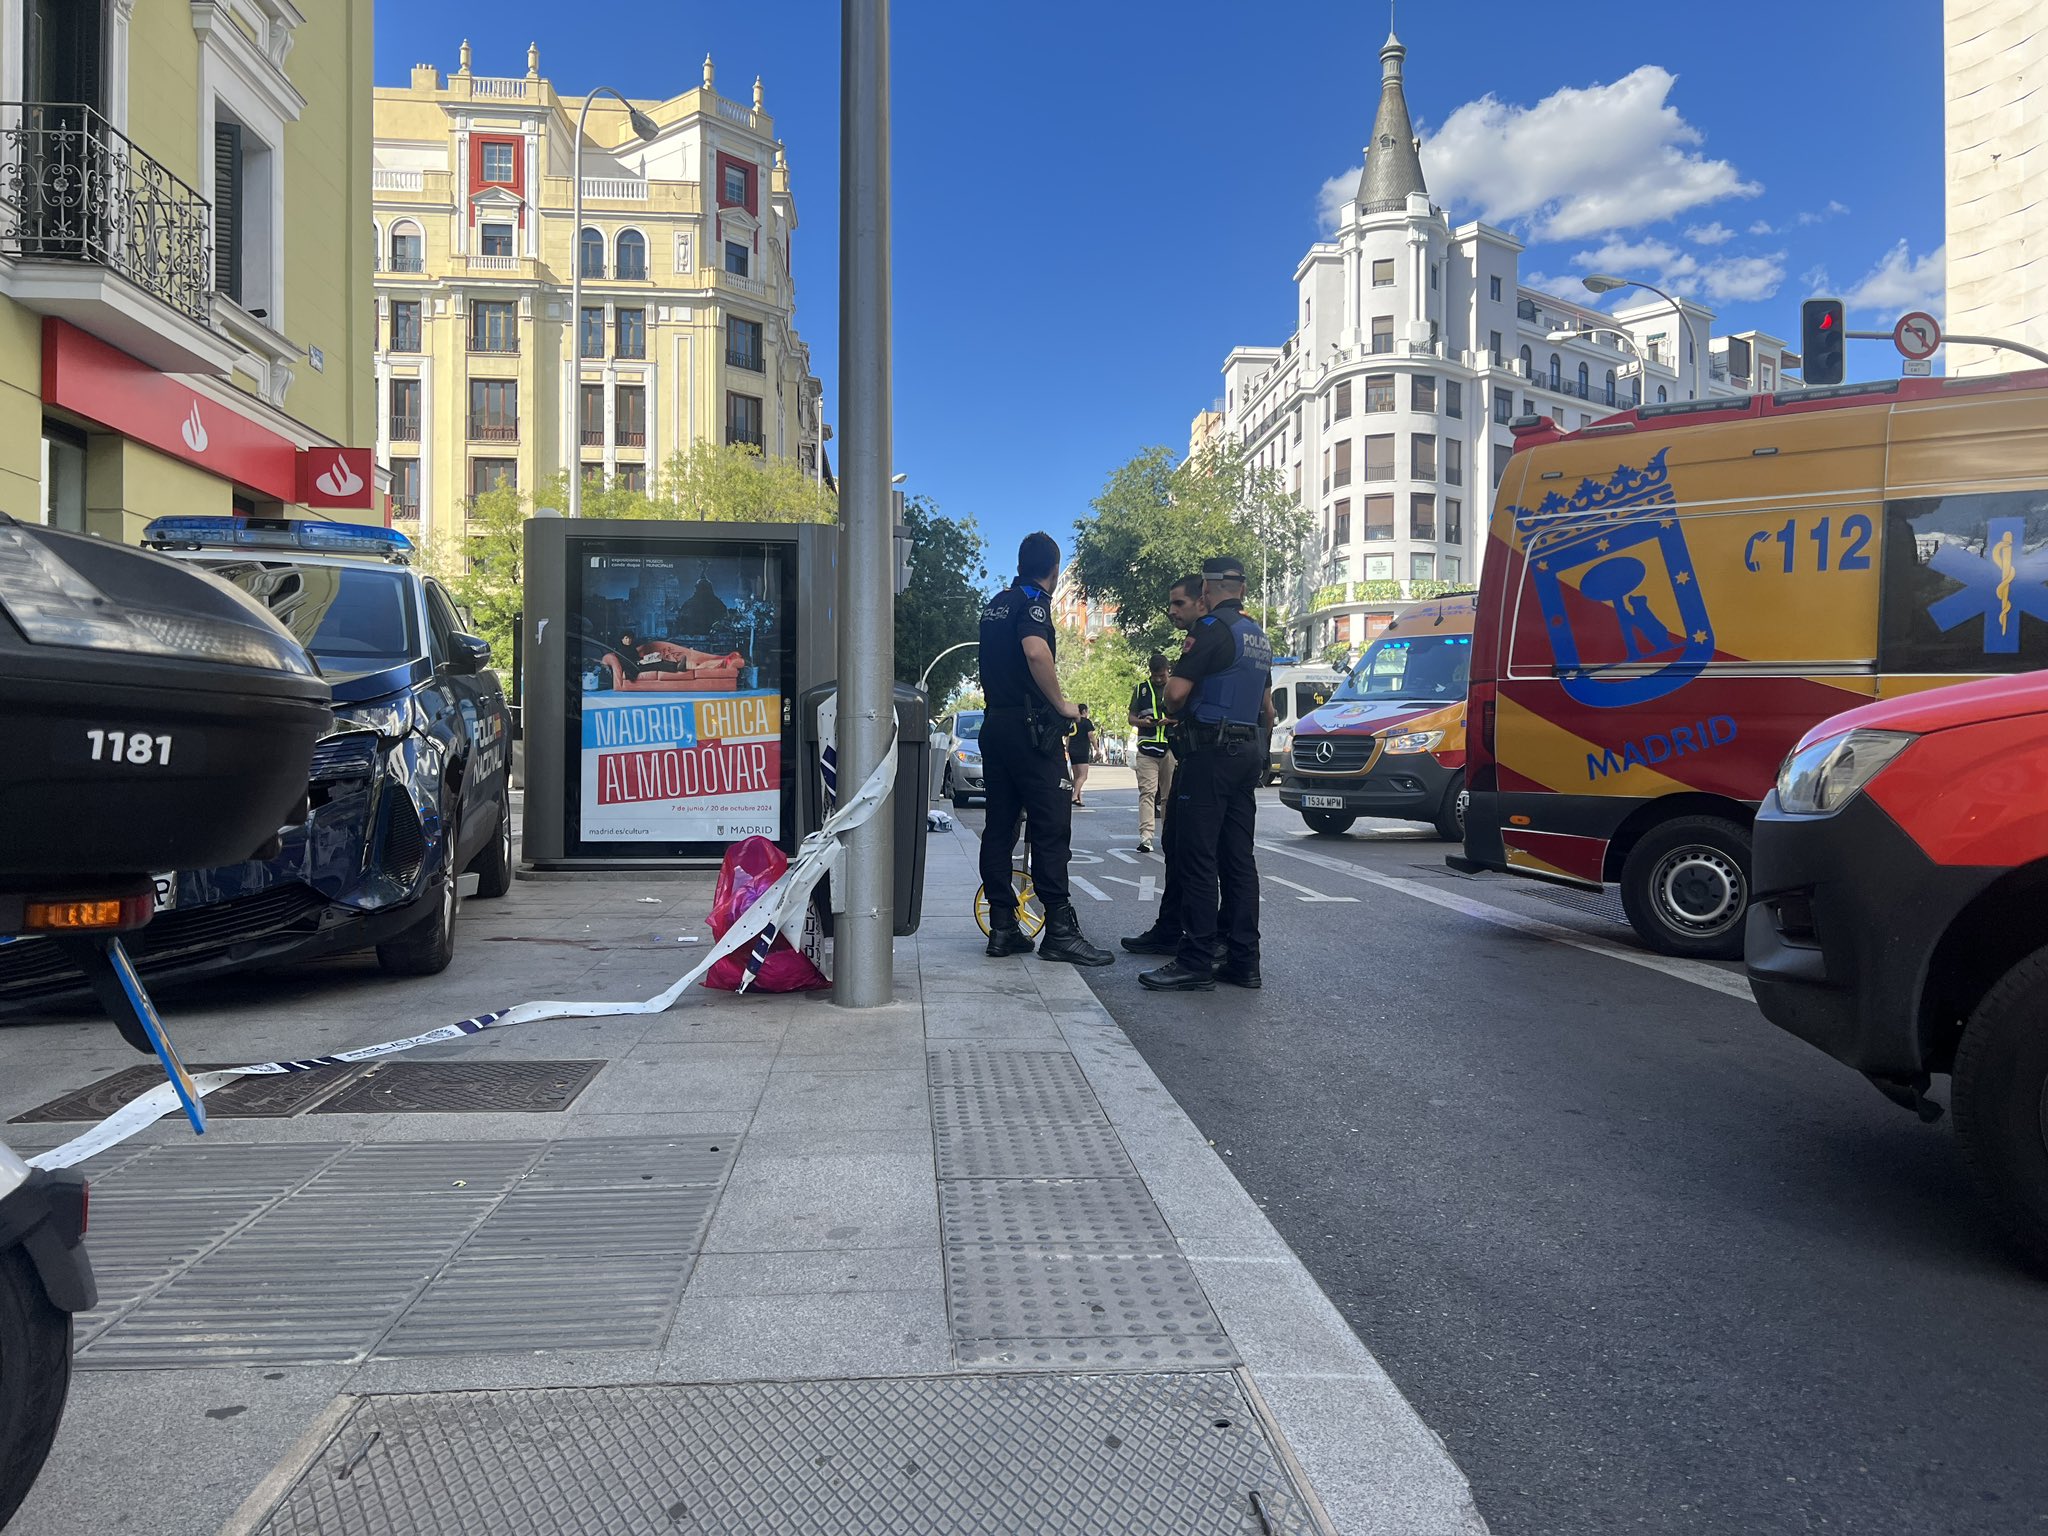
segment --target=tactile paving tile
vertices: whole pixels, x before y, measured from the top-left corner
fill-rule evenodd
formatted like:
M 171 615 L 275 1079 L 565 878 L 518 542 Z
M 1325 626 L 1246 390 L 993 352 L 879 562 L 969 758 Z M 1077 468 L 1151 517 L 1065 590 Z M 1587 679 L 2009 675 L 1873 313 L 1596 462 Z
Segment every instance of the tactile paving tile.
M 1172 1232 L 1142 1182 L 1136 1179 L 975 1179 L 940 1181 L 942 1240 L 949 1245 L 1014 1244 L 1076 1244 L 1111 1247 L 1132 1254 L 1177 1252 Z
M 606 1064 L 603 1060 L 510 1060 L 493 1062 L 444 1061 L 382 1062 L 367 1071 L 344 1091 L 315 1107 L 315 1114 L 417 1112 L 502 1112 L 557 1113 L 565 1111 Z
M 263 1517 L 258 1536 L 468 1536 L 608 1536 L 617 1532 L 770 1533 L 789 1536 L 1311 1536 L 1321 1530 L 1229 1371 L 1208 1370 L 1153 1374 L 962 1375 L 900 1379 L 365 1396 Z
M 608 1254 L 600 1265 L 568 1262 L 554 1255 L 491 1258 L 471 1257 L 467 1250 L 435 1278 L 375 1351 L 378 1359 L 514 1351 L 659 1348 L 695 1259 L 693 1253 Z
M 1221 1334 L 1222 1328 L 1185 1259 L 1176 1253 L 1137 1256 L 1066 1249 L 1019 1247 L 955 1248 L 944 1249 L 953 1335 L 963 1339 L 1103 1338 L 1117 1336 Z
M 544 1254 L 571 1268 L 579 1257 L 606 1257 L 637 1253 L 693 1253 L 699 1245 L 718 1191 L 708 1186 L 646 1186 L 604 1189 L 538 1189 L 522 1186 L 500 1202 L 465 1245 L 464 1258 L 504 1258 Z
M 146 1153 L 101 1176 L 92 1176 L 95 1201 L 101 1192 L 139 1198 L 163 1198 L 199 1194 L 251 1194 L 277 1197 L 288 1193 L 350 1150 L 349 1143 L 227 1143 L 183 1139 L 146 1148 Z
M 955 1339 L 954 1350 L 957 1361 L 964 1367 L 1013 1370 L 1122 1370 L 1145 1371 L 1207 1369 L 1236 1366 L 1240 1358 L 1226 1336 L 1218 1333 L 1198 1335 L 1011 1340 L 1007 1339 Z
M 1072 1124 L 1019 1122 L 989 1124 L 973 1127 L 933 1123 L 938 1176 L 942 1179 L 971 1178 L 1131 1178 L 1137 1175 L 1115 1131 L 1098 1115 L 1094 1120 Z
M 1087 1089 L 1087 1079 L 1069 1050 L 993 1050 L 968 1047 L 953 1047 L 928 1051 L 928 1077 L 932 1085 L 997 1090 L 1013 1089 L 1070 1088 Z
M 305 1194 L 322 1196 L 362 1194 L 423 1195 L 455 1194 L 466 1196 L 500 1194 L 513 1187 L 544 1153 L 550 1143 L 538 1141 L 475 1141 L 363 1144 L 307 1184 Z

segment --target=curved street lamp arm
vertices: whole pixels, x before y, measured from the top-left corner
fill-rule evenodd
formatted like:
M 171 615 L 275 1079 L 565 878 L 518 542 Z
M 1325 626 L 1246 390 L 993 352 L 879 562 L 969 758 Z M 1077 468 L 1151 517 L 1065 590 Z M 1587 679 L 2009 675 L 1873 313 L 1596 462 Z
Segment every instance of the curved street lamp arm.
M 926 687 L 930 676 L 939 661 L 956 651 L 979 644 L 979 639 L 956 643 L 937 654 L 927 666 L 920 677 L 918 684 L 920 691 Z

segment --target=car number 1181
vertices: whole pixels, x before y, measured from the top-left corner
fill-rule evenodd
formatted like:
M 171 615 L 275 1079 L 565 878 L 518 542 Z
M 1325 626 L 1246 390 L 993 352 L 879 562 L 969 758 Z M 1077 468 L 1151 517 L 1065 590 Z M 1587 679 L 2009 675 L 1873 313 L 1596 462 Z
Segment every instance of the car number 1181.
M 90 729 L 85 732 L 90 748 L 90 760 L 96 762 L 119 763 L 141 766 L 167 766 L 170 760 L 174 738 L 167 734 L 153 735 L 147 733 L 116 730 Z

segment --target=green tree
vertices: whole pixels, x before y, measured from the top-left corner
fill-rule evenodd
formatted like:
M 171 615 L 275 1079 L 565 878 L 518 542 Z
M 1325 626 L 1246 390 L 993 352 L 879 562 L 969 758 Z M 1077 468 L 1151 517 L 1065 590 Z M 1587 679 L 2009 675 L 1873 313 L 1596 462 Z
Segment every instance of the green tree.
M 904 521 L 914 542 L 909 585 L 896 599 L 894 635 L 896 679 L 915 685 L 925 667 L 951 646 L 975 640 L 989 585 L 985 541 L 973 519 L 946 517 L 926 496 L 912 496 L 906 499 Z M 971 648 L 948 655 L 934 667 L 928 685 L 935 712 L 977 671 L 977 657 Z
M 1128 733 L 1128 707 L 1131 695 L 1145 676 L 1144 660 L 1149 651 L 1140 651 L 1127 636 L 1114 629 L 1101 632 L 1088 641 L 1076 628 L 1062 627 L 1058 637 L 1057 667 L 1062 688 L 1074 703 L 1088 705 L 1090 715 L 1101 732 L 1121 736 Z
M 750 443 L 718 444 L 700 439 L 671 454 L 651 477 L 645 493 L 589 479 L 584 487 L 582 513 L 585 518 L 635 518 L 732 522 L 832 522 L 838 517 L 837 496 L 790 459 L 766 456 Z M 566 485 L 560 474 L 548 483 L 551 491 Z M 565 505 L 564 499 L 544 504 Z
M 517 488 L 504 485 L 471 498 L 465 532 L 437 534 L 422 545 L 420 567 L 441 580 L 474 617 L 479 635 L 490 643 L 496 668 L 510 669 L 513 653 L 513 633 L 524 604 L 523 582 L 524 526 L 529 514 L 529 498 Z
M 1271 628 L 1286 617 L 1278 596 L 1291 589 L 1313 518 L 1287 490 L 1277 470 L 1252 464 L 1240 443 L 1226 439 L 1180 461 L 1166 447 L 1150 447 L 1116 469 L 1093 502 L 1094 516 L 1076 523 L 1075 568 L 1090 596 L 1117 603 L 1119 627 L 1130 637 L 1163 649 L 1173 638 L 1165 612 L 1168 587 L 1181 577 L 1197 573 L 1205 558 L 1235 553 L 1246 564 L 1249 609 Z

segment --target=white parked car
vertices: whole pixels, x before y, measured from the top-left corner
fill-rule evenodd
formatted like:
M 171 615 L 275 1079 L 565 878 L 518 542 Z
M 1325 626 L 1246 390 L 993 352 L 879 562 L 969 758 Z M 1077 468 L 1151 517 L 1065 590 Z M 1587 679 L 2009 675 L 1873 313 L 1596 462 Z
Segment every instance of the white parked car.
M 984 713 L 977 709 L 959 711 L 942 718 L 934 727 L 931 740 L 934 754 L 943 756 L 943 767 L 940 772 L 939 792 L 958 808 L 975 799 L 985 800 L 983 762 L 978 739 Z

